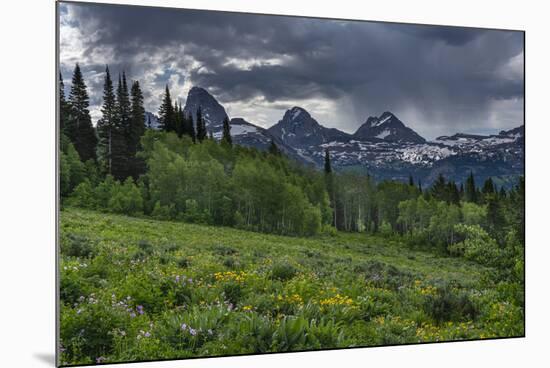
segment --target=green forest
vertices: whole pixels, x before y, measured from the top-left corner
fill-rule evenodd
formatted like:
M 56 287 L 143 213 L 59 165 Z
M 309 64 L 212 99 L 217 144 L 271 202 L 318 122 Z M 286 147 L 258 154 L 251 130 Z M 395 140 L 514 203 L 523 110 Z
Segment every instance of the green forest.
M 114 84 L 108 68 L 105 72 L 101 117 L 94 128 L 90 114 L 88 90 L 79 65 L 75 67 L 68 97 L 60 74 L 59 105 L 60 129 L 59 181 L 61 214 L 61 340 L 63 364 L 157 359 L 480 338 L 519 336 L 524 335 L 524 180 L 521 176 L 513 188 L 497 187 L 491 179 L 477 184 L 473 172 L 460 184 L 440 176 L 427 187 L 411 176 L 407 182 L 380 180 L 368 175 L 333 169 L 328 149 L 323 170 L 307 167 L 285 157 L 273 141 L 267 152 L 232 144 L 229 120 L 224 121 L 221 141 L 213 140 L 199 108 L 194 119 L 184 113 L 183 107 L 172 100 L 168 86 L 160 99 L 159 130 L 150 129 L 145 117 L 143 94 L 138 80 L 128 84 L 124 71 Z

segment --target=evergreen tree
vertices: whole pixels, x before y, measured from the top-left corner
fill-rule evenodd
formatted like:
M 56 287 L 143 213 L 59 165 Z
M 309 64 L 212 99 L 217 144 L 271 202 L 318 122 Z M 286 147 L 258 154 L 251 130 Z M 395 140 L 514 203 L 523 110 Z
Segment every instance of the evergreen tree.
M 112 151 L 112 142 L 113 132 L 117 115 L 116 110 L 116 103 L 113 85 L 108 66 L 106 67 L 103 90 L 103 104 L 101 108 L 102 115 L 97 124 L 97 128 L 99 139 L 98 150 L 101 168 L 104 172 L 109 174 L 111 173 L 112 159 L 111 153 Z
M 65 98 L 64 85 L 62 75 L 60 72 L 59 77 L 59 112 L 60 134 L 64 133 L 65 126 L 70 113 L 70 107 Z
M 482 192 L 485 196 L 489 194 L 492 194 L 496 192 L 494 183 L 493 182 L 491 177 L 489 177 L 484 183 L 482 190 Z
M 191 114 L 188 115 L 183 111 L 182 110 L 183 118 L 183 134 L 190 136 L 194 144 L 196 140 L 195 126 L 194 128 L 193 118 Z
M 279 149 L 273 140 L 274 139 L 272 139 L 269 146 L 268 151 L 269 153 L 276 156 L 280 156 L 281 153 Z
M 501 186 L 499 193 L 499 197 L 502 199 L 506 199 L 507 198 L 507 194 L 505 188 L 504 190 L 504 186 Z
M 229 118 L 226 116 L 223 121 L 223 126 L 222 143 L 229 144 L 227 145 L 232 146 L 232 140 L 230 132 L 230 125 Z
M 82 161 L 86 161 L 90 159 L 96 160 L 96 151 L 97 139 L 94 127 L 93 127 L 89 110 L 89 98 L 86 87 L 79 65 L 76 63 L 72 79 L 71 89 L 69 97 L 70 109 L 70 116 L 64 124 L 64 131 L 75 147 Z
M 414 186 L 414 182 L 413 177 L 412 175 L 409 175 L 409 184 L 411 187 Z
M 448 187 L 445 179 L 442 174 L 439 174 L 438 177 L 432 186 L 430 193 L 433 198 L 437 200 L 444 201 L 448 201 Z
M 115 179 L 122 181 L 131 175 L 131 162 L 132 156 L 129 150 L 128 144 L 131 139 L 129 137 L 131 130 L 131 109 L 129 93 L 125 73 L 123 71 L 122 76 L 119 74 L 116 97 L 116 113 L 115 124 L 112 137 L 111 146 L 111 173 Z
M 458 188 L 455 182 L 454 181 L 450 181 L 449 183 L 448 181 L 448 192 L 446 200 L 448 203 L 459 204 L 460 200 L 460 193 Z
M 478 200 L 477 192 L 474 179 L 473 172 L 471 172 L 466 181 L 465 190 L 465 199 L 467 202 L 471 202 L 476 203 Z
M 325 151 L 324 168 L 325 174 L 331 174 L 332 172 L 330 157 L 330 154 L 328 148 L 324 150 Z
M 137 152 L 140 150 L 141 146 L 140 142 L 142 137 L 145 132 L 145 110 L 143 104 L 143 95 L 138 81 L 134 81 L 131 88 L 131 110 L 129 131 L 127 137 L 127 147 L 129 156 L 131 160 L 131 164 L 130 166 L 132 178 L 136 179 L 145 172 L 145 164 L 143 160 L 137 156 Z
M 177 133 L 178 137 L 182 137 L 184 133 L 185 129 L 185 117 L 182 108 L 181 104 L 178 104 L 176 100 L 174 107 L 175 119 L 175 132 Z
M 199 142 L 201 142 L 206 138 L 207 134 L 206 128 L 204 120 L 202 116 L 202 108 L 199 106 L 196 113 L 196 137 Z
M 174 109 L 171 98 L 169 89 L 167 84 L 166 86 L 165 91 L 163 98 L 162 103 L 159 109 L 159 117 L 160 129 L 168 132 L 175 131 L 175 116 Z

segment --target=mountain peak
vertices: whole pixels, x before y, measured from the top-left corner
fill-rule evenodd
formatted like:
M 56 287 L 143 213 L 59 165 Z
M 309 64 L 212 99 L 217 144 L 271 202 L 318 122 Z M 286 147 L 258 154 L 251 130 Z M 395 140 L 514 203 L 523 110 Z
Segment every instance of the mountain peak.
M 217 128 L 222 126 L 224 119 L 228 116 L 224 108 L 218 102 L 206 89 L 194 85 L 189 91 L 184 109 L 185 112 L 192 115 L 194 120 L 196 121 L 196 113 L 200 105 L 203 117 L 207 127 L 213 130 L 217 130 Z
M 383 114 L 378 117 L 369 117 L 365 123 L 359 127 L 353 136 L 359 139 L 382 139 L 388 141 L 399 141 L 413 143 L 424 143 L 425 139 L 408 127 L 392 113 L 386 110 Z
M 303 108 L 298 106 L 294 106 L 286 111 L 283 117 L 279 122 L 268 129 L 269 132 L 285 143 L 293 147 L 299 148 L 303 148 L 322 143 L 345 136 L 348 137 L 347 134 L 336 129 L 330 129 L 325 127 L 320 124 Z
M 304 108 L 297 106 L 295 106 L 290 109 L 286 111 L 283 120 L 297 121 L 298 120 L 305 120 L 312 117 L 311 116 Z

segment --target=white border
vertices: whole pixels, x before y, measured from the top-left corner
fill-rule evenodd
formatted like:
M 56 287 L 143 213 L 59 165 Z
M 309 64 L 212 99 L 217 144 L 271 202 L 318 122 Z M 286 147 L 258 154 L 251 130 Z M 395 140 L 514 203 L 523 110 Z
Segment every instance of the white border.
M 546 361 L 547 333 L 549 327 L 548 290 L 550 256 L 547 231 L 548 188 L 550 184 L 547 162 L 550 136 L 549 105 L 550 101 L 548 69 L 550 65 L 549 34 L 544 3 L 497 0 L 476 1 L 396 0 L 374 1 L 339 0 L 330 2 L 281 0 L 254 1 L 236 0 L 141 0 L 119 1 L 113 0 L 109 2 L 150 5 L 343 18 L 518 29 L 527 30 L 526 45 L 527 213 L 527 338 L 520 339 L 377 348 L 164 362 L 116 365 L 120 367 L 299 367 L 303 366 L 332 367 L 344 364 L 352 366 L 463 367 L 491 366 L 508 367 L 539 365 L 535 361 Z M 2 174 L 0 185 L 1 200 L 0 255 L 1 288 L 0 309 L 1 365 L 7 367 L 52 367 L 54 348 L 54 262 L 55 258 L 54 137 L 54 97 L 56 77 L 54 71 L 54 0 L 12 1 L 1 2 L 0 32 L 2 53 L 0 58 L 1 130 L 0 155 Z

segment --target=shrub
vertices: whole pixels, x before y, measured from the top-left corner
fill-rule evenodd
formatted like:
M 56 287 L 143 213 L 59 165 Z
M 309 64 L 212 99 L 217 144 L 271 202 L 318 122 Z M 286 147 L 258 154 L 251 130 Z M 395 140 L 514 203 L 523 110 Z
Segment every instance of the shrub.
M 152 254 L 154 249 L 151 243 L 147 240 L 139 240 L 137 244 L 139 249 L 144 252 L 144 253 L 149 255 Z
M 224 259 L 223 264 L 226 267 L 230 269 L 234 269 L 239 267 L 240 265 L 241 264 L 232 257 L 228 257 Z
M 110 211 L 129 215 L 135 215 L 143 212 L 143 201 L 141 193 L 139 189 L 134 183 L 131 177 L 128 177 L 123 185 L 114 186 L 115 189 L 111 191 L 111 197 L 108 202 L 108 207 Z
M 499 247 L 495 240 L 491 238 L 489 234 L 478 225 L 468 225 L 460 224 L 455 226 L 455 230 L 460 236 L 465 237 L 463 241 L 449 246 L 448 249 L 451 254 L 462 255 L 467 259 L 484 265 L 496 267 L 500 265 L 503 261 L 503 252 Z
M 223 256 L 233 255 L 237 253 L 237 252 L 238 251 L 231 247 L 220 244 L 213 246 L 213 252 L 217 254 Z
M 178 267 L 183 268 L 187 268 L 189 267 L 191 262 L 190 262 L 189 258 L 185 257 L 184 257 L 177 259 L 177 263 Z
M 66 238 L 62 238 L 61 247 L 61 253 L 66 256 L 89 258 L 95 254 L 94 249 L 94 245 L 92 241 L 88 238 L 84 236 L 73 234 L 69 234 Z
M 242 289 L 241 285 L 235 282 L 228 282 L 223 285 L 223 292 L 225 296 L 225 300 L 235 305 L 238 303 L 242 295 Z
M 276 263 L 272 268 L 271 273 L 272 278 L 277 279 L 281 281 L 286 281 L 292 279 L 297 273 L 297 269 L 293 266 L 290 264 L 286 262 Z
M 396 290 L 401 286 L 409 284 L 413 280 L 414 276 L 411 272 L 401 270 L 392 265 L 377 261 L 368 261 L 359 264 L 354 267 L 354 272 L 365 273 L 365 280 L 370 284 L 377 287 L 388 288 Z
M 379 229 L 379 231 L 382 236 L 388 237 L 392 235 L 393 233 L 393 231 L 390 223 L 384 221 L 380 224 Z
M 479 313 L 478 307 L 473 303 L 465 292 L 455 292 L 448 286 L 437 289 L 436 293 L 434 295 L 430 294 L 427 295 L 424 305 L 425 312 L 433 318 L 436 322 L 440 323 L 446 321 L 453 321 L 472 320 L 476 318 Z
M 88 180 L 85 180 L 79 184 L 74 190 L 70 197 L 69 201 L 71 205 L 90 209 L 95 208 L 96 204 L 95 194 L 94 189 L 91 184 Z

